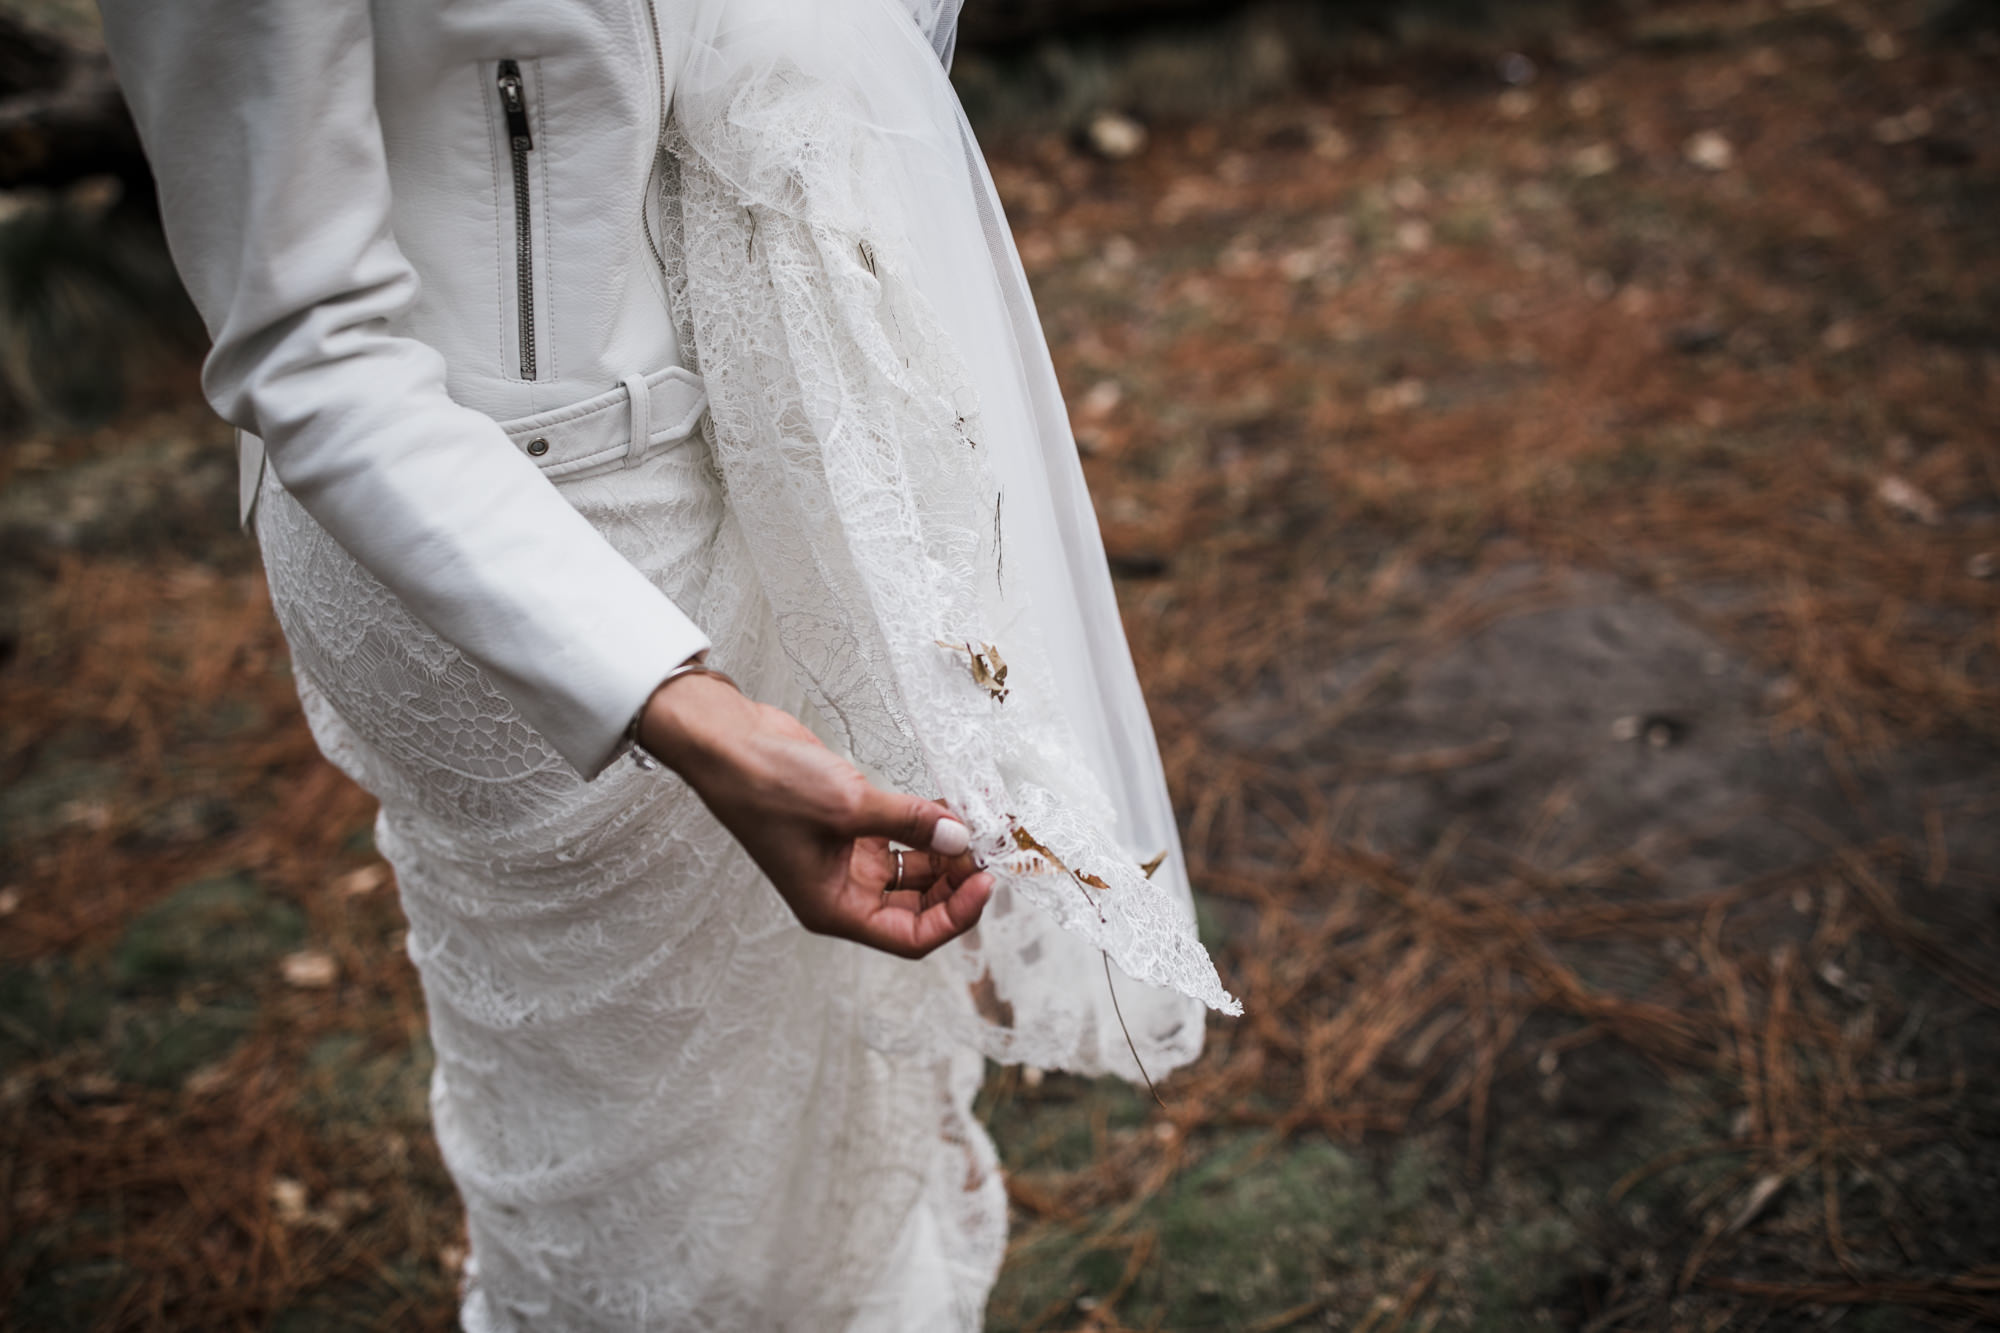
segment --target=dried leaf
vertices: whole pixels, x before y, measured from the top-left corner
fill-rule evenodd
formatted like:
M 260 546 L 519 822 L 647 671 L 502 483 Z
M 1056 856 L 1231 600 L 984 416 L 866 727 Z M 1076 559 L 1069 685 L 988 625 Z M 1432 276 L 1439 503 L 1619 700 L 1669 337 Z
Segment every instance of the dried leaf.
M 1060 860 L 1037 840 L 1025 827 L 1015 823 L 1011 830 L 1011 836 L 1016 845 L 1023 850 L 1036 852 L 1060 865 Z
M 344 897 L 360 896 L 373 892 L 391 882 L 387 864 L 378 862 L 347 873 L 335 879 L 331 886 L 335 893 Z
M 1785 1175 L 1770 1172 L 1759 1178 L 1743 1200 L 1737 1211 L 1724 1228 L 1722 1234 L 1727 1235 L 1740 1231 L 1756 1219 L 1771 1201 L 1788 1182 Z
M 1720 133 L 1711 130 L 1697 133 L 1687 140 L 1684 146 L 1684 156 L 1689 163 L 1705 171 L 1720 172 L 1728 169 L 1734 162 L 1735 150 L 1730 141 Z
M 280 1177 L 273 1181 L 269 1189 L 269 1196 L 275 1215 L 280 1222 L 290 1225 L 300 1224 L 306 1220 L 307 1213 L 308 1193 L 304 1183 L 292 1178 Z
M 1098 905 L 1091 898 L 1086 885 L 1093 885 L 1101 890 L 1109 888 L 1102 879 L 1093 875 L 1082 875 L 1069 866 L 1058 856 L 1033 836 L 1028 830 L 1017 823 L 1011 826 L 1011 835 L 1017 846 L 1045 858 L 1078 885 L 1079 891 L 1094 908 Z M 1100 907 L 1099 914 L 1102 920 L 1103 915 Z
M 1167 850 L 1163 849 L 1147 861 L 1143 862 L 1140 867 L 1144 875 L 1150 879 L 1166 859 L 1168 854 Z
M 1147 142 L 1148 136 L 1145 125 L 1115 110 L 1100 110 L 1089 122 L 1086 128 L 1086 141 L 1097 154 L 1107 159 L 1120 160 L 1132 157 L 1142 151 Z
M 305 989 L 318 989 L 330 986 L 338 979 L 338 964 L 332 955 L 323 951 L 308 949 L 288 955 L 281 960 L 281 971 L 284 981 L 295 987 Z
M 1937 502 L 1924 492 L 1901 477 L 1890 475 L 1881 478 L 1876 487 L 1876 495 L 1880 500 L 1903 516 L 1927 525 L 1936 525 L 1942 522 L 1942 512 Z
M 941 640 L 934 640 L 938 646 L 966 655 L 974 681 L 997 702 L 1003 702 L 1007 696 L 1006 680 L 1008 669 L 996 646 L 988 643 L 976 649 L 970 643 L 956 644 Z

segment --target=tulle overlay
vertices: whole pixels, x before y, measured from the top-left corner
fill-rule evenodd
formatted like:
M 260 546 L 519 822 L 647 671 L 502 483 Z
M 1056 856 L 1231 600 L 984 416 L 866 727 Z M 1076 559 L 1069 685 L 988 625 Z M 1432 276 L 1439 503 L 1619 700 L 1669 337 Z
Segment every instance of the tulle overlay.
M 949 25 L 925 30 L 897 0 L 717 0 L 696 8 L 662 162 L 665 276 L 712 405 L 704 434 L 630 467 L 556 482 L 575 507 L 711 635 L 714 660 L 757 698 L 792 710 L 888 784 L 941 796 L 965 816 L 1002 883 L 978 931 L 916 965 L 808 934 L 680 780 L 622 764 L 583 783 L 496 692 L 267 480 L 257 527 L 310 723 L 326 753 L 382 801 L 377 841 L 395 866 L 430 1012 L 437 1138 L 469 1209 L 474 1271 L 463 1315 L 469 1329 L 975 1329 L 1005 1245 L 1005 1202 L 991 1145 L 969 1109 L 986 1057 L 1136 1077 L 1099 953 L 1109 955 L 1134 1048 L 1155 1077 L 1199 1053 L 1203 1003 L 1235 1010 L 1198 943 L 1161 774 L 1045 348 L 986 176 L 940 67 Z M 974 679 L 974 655 L 1007 665 L 1005 682 Z
M 1151 1042 L 1190 1055 L 1199 1044 L 1199 1015 L 1167 992 L 1235 1010 L 1196 938 L 1178 856 L 1150 880 L 1140 864 L 1176 846 L 1157 758 L 1047 354 L 978 154 L 932 48 L 893 0 L 710 0 L 676 91 L 666 182 L 674 297 L 709 390 L 713 450 L 774 616 L 780 645 L 814 704 L 855 757 L 898 785 L 936 793 L 967 817 L 1009 895 L 1037 909 L 993 920 L 980 956 L 1015 1013 L 1011 1029 L 982 1038 L 995 1055 L 1118 1059 L 1079 1051 L 1074 996 L 1039 993 L 1038 976 L 1072 974 L 1080 949 L 1102 948 L 1126 974 L 1162 990 L 1134 1000 Z M 991 647 L 1009 668 L 1003 694 L 970 668 Z

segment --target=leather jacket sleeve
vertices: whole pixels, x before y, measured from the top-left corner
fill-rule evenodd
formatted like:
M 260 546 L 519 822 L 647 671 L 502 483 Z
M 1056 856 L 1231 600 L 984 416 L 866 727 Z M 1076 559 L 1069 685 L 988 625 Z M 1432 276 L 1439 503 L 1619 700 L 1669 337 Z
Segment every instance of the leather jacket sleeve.
M 204 394 L 224 419 L 262 438 L 277 478 L 330 534 L 416 614 L 488 674 L 531 724 L 586 778 L 616 758 L 627 723 L 667 671 L 709 646 L 703 633 L 592 528 L 486 416 L 455 403 L 445 391 L 445 361 L 432 346 L 396 331 L 417 296 L 418 278 L 390 233 L 390 184 L 375 106 L 370 4 L 361 0 L 103 0 L 105 39 L 155 173 L 170 250 L 214 341 L 203 371 Z

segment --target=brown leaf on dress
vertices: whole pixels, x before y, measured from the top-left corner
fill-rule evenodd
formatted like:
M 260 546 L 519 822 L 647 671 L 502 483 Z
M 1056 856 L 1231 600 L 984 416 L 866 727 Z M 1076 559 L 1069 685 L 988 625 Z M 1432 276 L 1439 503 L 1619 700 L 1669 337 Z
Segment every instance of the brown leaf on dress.
M 1097 906 L 1086 886 L 1094 887 L 1101 891 L 1108 890 L 1110 886 L 1101 878 L 1095 875 L 1080 873 L 1070 867 L 1056 854 L 1032 835 L 1025 827 L 1015 822 L 1011 827 L 1011 837 L 1018 847 L 1047 861 L 1077 883 L 1080 892 L 1093 907 Z
M 935 640 L 938 646 L 963 654 L 969 659 L 971 673 L 975 682 L 997 702 L 1004 702 L 1008 693 L 1006 684 L 1008 668 L 997 647 L 987 643 L 975 649 L 970 643 L 956 644 L 941 640 Z

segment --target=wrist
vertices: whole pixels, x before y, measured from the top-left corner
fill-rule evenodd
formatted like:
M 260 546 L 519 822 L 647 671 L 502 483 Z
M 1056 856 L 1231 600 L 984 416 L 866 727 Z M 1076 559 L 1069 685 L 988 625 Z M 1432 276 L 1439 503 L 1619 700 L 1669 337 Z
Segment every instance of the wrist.
M 697 663 L 689 663 L 671 673 L 652 693 L 634 721 L 631 737 L 642 750 L 684 777 L 713 755 L 739 709 L 748 702 L 728 676 Z

